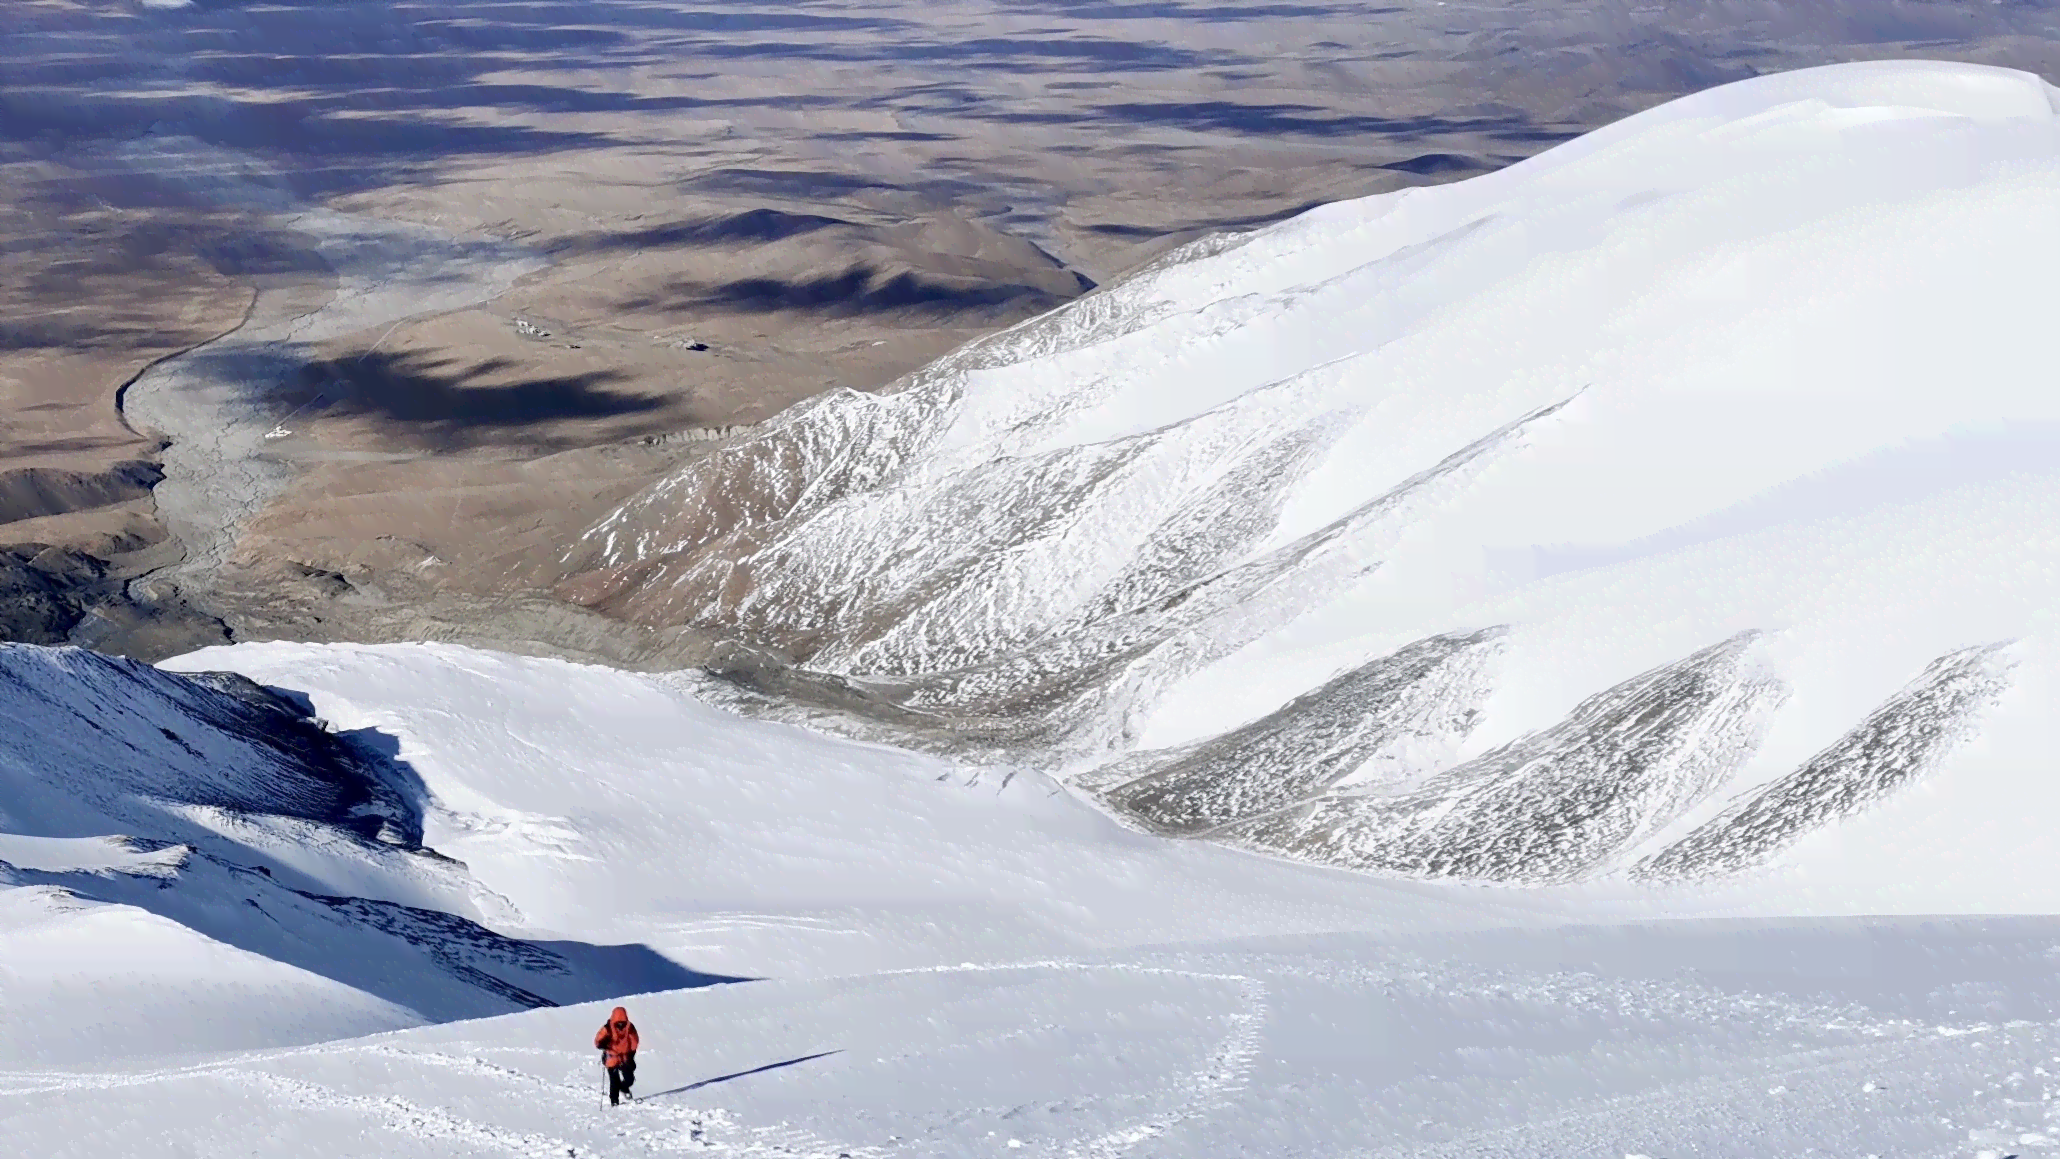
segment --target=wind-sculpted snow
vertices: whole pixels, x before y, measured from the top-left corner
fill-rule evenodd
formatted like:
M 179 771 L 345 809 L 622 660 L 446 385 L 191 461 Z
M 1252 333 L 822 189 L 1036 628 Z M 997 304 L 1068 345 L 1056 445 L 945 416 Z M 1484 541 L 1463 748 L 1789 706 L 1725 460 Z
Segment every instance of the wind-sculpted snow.
M 1183 245 L 1116 287 L 1090 294 L 1064 309 L 975 342 L 877 396 L 846 390 L 811 399 L 645 490 L 591 529 L 567 552 L 566 563 L 576 571 L 601 572 L 567 590 L 599 603 L 626 589 L 679 582 L 673 569 L 651 569 L 651 562 L 689 551 L 734 556 L 755 549 L 763 540 L 748 531 L 763 524 L 805 519 L 845 497 L 885 487 L 916 466 L 955 421 L 970 380 L 983 370 L 1064 354 L 1135 332 L 1178 310 L 1178 301 L 1159 288 L 1152 274 L 1233 249 L 1244 237 L 1226 234 Z M 1055 417 L 1049 407 L 1072 410 L 1086 401 L 1078 390 L 1034 402 L 1012 394 L 1017 427 L 1036 431 Z M 614 606 L 643 618 L 662 619 L 675 609 L 664 600 Z
M 1380 555 L 1423 509 L 1449 499 L 1500 455 L 1519 445 L 1528 426 L 1560 409 L 1556 404 L 1498 428 L 1432 467 L 1303 537 L 1193 581 L 1188 570 L 1212 562 L 1203 552 L 1165 553 L 1165 566 L 1128 568 L 1108 580 L 1102 596 L 1011 652 L 975 664 L 908 675 L 855 675 L 844 686 L 863 689 L 874 704 L 895 710 L 894 723 L 912 729 L 904 739 L 951 749 L 1043 754 L 1048 759 L 1095 763 L 1132 746 L 1139 726 L 1174 682 L 1283 625 L 1377 567 Z M 1161 543 L 1214 534 L 1236 542 L 1250 534 L 1237 519 L 1209 520 L 1220 493 L 1207 492 L 1164 518 Z M 805 690 L 806 685 L 789 681 L 786 691 Z M 1211 551 L 1230 555 L 1220 539 Z
M 1091 787 L 1138 824 L 1393 873 L 1539 882 L 1603 874 L 1732 776 L 1763 731 L 1776 768 L 1803 762 L 1861 715 L 1846 693 L 1975 639 L 2038 639 L 2060 606 L 2060 401 L 2050 389 L 2050 273 L 2060 262 L 2060 101 L 2041 79 L 2009 70 L 1901 61 L 1757 78 L 1670 103 L 1483 178 L 1319 208 L 1261 231 L 1186 246 L 1126 280 L 958 351 L 878 397 L 841 391 L 701 452 L 594 526 L 566 555 L 565 596 L 708 647 L 752 711 L 949 754 L 1020 761 Z M 1388 793 L 1332 780 L 1352 761 L 1375 760 L 1396 706 L 1370 690 L 1399 642 L 1460 638 L 1487 625 L 1507 626 L 1490 663 L 1456 681 L 1433 733 L 1468 719 L 1491 754 L 1454 767 L 1430 745 Z M 1769 633 L 1752 678 L 1730 673 L 1731 651 L 1625 678 L 1749 629 Z M 1842 823 L 1848 813 L 1806 809 L 1811 825 Z
M 1167 753 L 1139 754 L 1079 779 L 1082 787 L 1096 789 L 1108 803 L 1170 833 L 1195 833 L 1304 802 L 1345 779 L 1384 789 L 1406 781 L 1443 757 L 1472 730 L 1476 705 L 1486 693 L 1486 659 L 1503 632 L 1491 630 L 1425 639 L 1340 676 L 1264 718 L 1213 739 Z
M 377 997 L 414 1021 L 476 1017 L 621 993 L 715 982 L 641 947 L 531 942 L 498 934 L 481 922 L 514 917 L 508 904 L 472 879 L 465 866 L 422 846 L 427 792 L 409 767 L 384 755 L 371 739 L 338 735 L 281 695 L 231 672 L 180 674 L 79 649 L 0 644 L 0 890 L 42 891 L 54 904 L 130 907 L 170 920 L 189 932 Z
M 53 890 L 71 903 L 132 908 L 170 919 L 199 935 L 342 983 L 432 1021 L 473 1018 L 644 991 L 728 981 L 690 971 L 640 946 L 588 946 L 570 942 L 547 943 L 507 937 L 465 917 L 363 897 L 337 897 L 288 888 L 272 872 L 197 851 L 193 846 L 126 837 L 66 842 L 50 868 L 52 841 L 0 835 L 0 887 Z M 99 859 L 76 847 L 90 844 L 105 848 Z
M 1655 880 L 1735 873 L 1766 862 L 1786 846 L 1836 820 L 1852 817 L 1927 774 L 1954 745 L 1973 733 L 1977 718 L 2009 687 L 2009 663 L 2004 643 L 1966 648 L 1936 659 L 1923 673 L 1851 731 L 1800 768 L 1745 797 L 1679 841 L 1634 867 L 1634 877 Z
M 726 447 L 720 457 L 687 469 L 652 486 L 593 528 L 566 556 L 572 566 L 628 568 L 632 573 L 607 577 L 612 587 L 628 586 L 663 572 L 659 561 L 684 552 L 748 552 L 761 525 L 813 511 L 851 491 L 874 487 L 900 469 L 910 455 L 924 450 L 928 420 L 944 405 L 943 391 L 935 386 L 879 397 L 844 391 L 807 401 Z
M 79 649 L 0 644 L 0 814 L 45 836 L 99 836 L 108 820 L 163 832 L 192 828 L 186 818 L 208 811 L 320 824 L 406 848 L 420 842 L 421 816 L 410 786 L 367 753 L 341 740 L 280 697 L 232 673 L 174 675 L 144 664 Z
M 649 620 L 732 630 L 826 671 L 901 677 L 986 663 L 1062 626 L 1098 595 L 1109 613 L 1127 597 L 1141 602 L 1202 579 L 1240 558 L 1271 530 L 1287 489 L 1342 425 L 1326 413 L 1281 431 L 1281 419 L 1326 382 L 1292 381 L 1234 402 L 1167 431 L 988 462 L 937 481 L 921 474 L 882 486 L 854 488 L 855 463 L 888 454 L 877 449 L 844 458 L 811 445 L 828 424 L 803 422 L 793 439 L 768 432 L 739 449 L 743 485 L 722 490 L 725 503 L 751 492 L 749 481 L 809 478 L 810 494 L 780 497 L 793 511 L 774 521 L 753 521 L 692 550 L 661 544 L 622 596 L 599 599 L 604 607 Z M 857 405 L 906 414 L 908 394 Z M 840 460 L 834 474 L 791 469 L 818 457 Z M 869 426 L 855 441 L 881 436 Z
M 1613 859 L 1702 801 L 1755 750 L 1786 689 L 1758 670 L 1750 655 L 1754 634 L 1747 633 L 1637 677 L 1583 702 L 1555 728 L 1501 746 L 1399 794 L 1375 788 L 1342 790 L 1220 831 L 1228 840 L 1305 859 L 1421 877 L 1454 877 L 1538 883 L 1581 879 L 1609 867 Z

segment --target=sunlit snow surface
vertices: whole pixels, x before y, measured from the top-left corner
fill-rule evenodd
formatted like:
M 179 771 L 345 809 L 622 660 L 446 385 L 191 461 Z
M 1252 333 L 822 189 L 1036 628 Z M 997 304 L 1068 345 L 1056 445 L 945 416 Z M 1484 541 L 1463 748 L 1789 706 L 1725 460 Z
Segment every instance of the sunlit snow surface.
M 949 357 L 888 396 L 834 395 L 805 405 L 632 498 L 569 550 L 567 594 L 644 621 L 726 632 L 744 646 L 740 668 L 787 715 L 815 688 L 819 723 L 953 753 L 1006 756 L 1076 779 L 1146 825 L 1378 872 L 1505 881 L 1716 875 L 1748 869 L 1913 784 L 1986 782 L 1958 821 L 2015 842 L 2040 836 L 2038 809 L 1994 818 L 1991 793 L 2050 754 L 2051 616 L 2060 597 L 2060 392 L 2052 388 L 2053 271 L 2060 267 L 2060 97 L 2032 75 L 1979 67 L 1900 63 L 1845 66 L 1752 80 L 1671 103 L 1484 178 L 1330 206 L 1241 238 L 1208 240 L 1119 285 Z M 1901 720 L 1924 735 L 1881 748 L 1863 737 Z M 1421 650 L 1477 636 L 1468 654 L 1425 666 Z M 1793 775 L 1819 786 L 1803 795 L 1749 796 Z M 1694 829 L 1725 809 L 1737 826 Z
M 495 928 L 540 944 L 642 945 L 683 967 L 765 979 L 625 998 L 643 1033 L 638 1105 L 604 1110 L 590 1034 L 616 1000 L 363 1037 L 421 1017 L 335 979 L 351 962 L 285 963 L 154 916 L 149 897 L 95 897 L 113 879 L 240 900 L 233 889 L 126 841 L 15 836 L 0 846 L 6 872 L 68 874 L 65 884 L 0 887 L 0 1138 L 24 1155 L 109 1159 L 228 1154 L 333 1157 L 925 1156 L 1674 1156 L 2055 1154 L 2060 1035 L 2060 919 L 1831 916 L 1893 904 L 1896 890 L 1832 898 L 1777 875 L 1694 896 L 1616 895 L 1589 885 L 1518 891 L 1383 880 L 1133 833 L 1033 773 L 1011 777 L 712 711 L 662 678 L 429 645 L 366 647 L 259 644 L 196 654 L 175 667 L 232 669 L 306 696 L 339 737 L 389 738 L 396 769 L 419 778 L 423 839 L 504 906 Z M 105 760 L 177 790 L 191 774 L 115 752 Z M 232 866 L 276 865 L 282 851 L 254 842 L 216 852 Z M 1965 848 L 1957 861 L 2002 877 L 2023 873 L 1994 850 Z M 181 735 L 203 750 L 224 742 L 194 719 Z M 360 889 L 406 882 L 391 871 L 361 873 Z M 448 985 L 424 974 L 412 984 L 432 999 Z M 1900 881 L 1954 864 L 1899 866 Z
M 1320 210 L 1250 237 L 1205 242 L 1130 281 L 952 357 L 897 394 L 820 399 L 636 498 L 572 549 L 572 593 L 644 620 L 740 629 L 730 675 L 643 675 L 438 646 L 240 645 L 167 663 L 193 680 L 71 650 L 0 648 L 0 1153 L 109 1159 L 168 1155 L 1042 1157 L 1955 1157 L 2060 1155 L 2060 918 L 2052 770 L 2060 397 L 2052 388 L 2050 271 L 2060 268 L 2060 138 L 2053 89 L 2015 72 L 1904 64 L 1758 79 L 1667 106 L 1482 180 Z M 589 1035 L 621 994 L 644 1031 L 638 1106 L 605 1110 Z M 729 713 L 785 714 L 901 748 Z

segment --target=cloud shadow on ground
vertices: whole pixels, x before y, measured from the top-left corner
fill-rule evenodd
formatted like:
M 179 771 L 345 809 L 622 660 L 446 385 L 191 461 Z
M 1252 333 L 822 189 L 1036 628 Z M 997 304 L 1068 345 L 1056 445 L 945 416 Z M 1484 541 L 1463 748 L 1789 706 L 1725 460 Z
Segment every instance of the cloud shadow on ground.
M 1294 217 L 1326 203 L 1320 200 L 1311 200 L 1290 207 L 1264 213 L 1144 226 L 1119 223 L 1094 223 L 1081 226 L 1086 231 L 1106 236 L 1145 239 L 1190 232 L 1218 232 L 1251 230 Z
M 627 230 L 588 233 L 560 240 L 550 248 L 556 253 L 585 253 L 653 249 L 716 247 L 744 244 L 765 244 L 853 223 L 822 215 L 786 212 L 768 208 L 758 208 L 727 215 L 685 220 Z
M 1352 114 L 1333 114 L 1321 106 L 1302 103 L 1247 103 L 1213 99 L 1209 101 L 1118 102 L 1073 112 L 1043 113 L 994 112 L 975 115 L 1002 123 L 1037 124 L 1101 124 L 1155 127 L 1267 137 L 1366 137 L 1392 141 L 1413 141 L 1436 137 L 1463 136 L 1548 145 L 1577 137 L 1582 130 L 1541 124 L 1522 114 L 1474 118 L 1418 117 L 1397 118 Z
M 375 421 L 386 434 L 425 449 L 453 450 L 489 442 L 522 441 L 526 431 L 538 447 L 556 446 L 565 440 L 550 427 L 569 422 L 609 420 L 658 413 L 668 404 L 665 398 L 611 389 L 609 384 L 627 379 L 627 372 L 609 370 L 509 379 L 520 364 L 502 357 L 472 361 L 416 351 L 373 351 L 360 355 L 311 363 L 303 373 L 307 396 L 301 406 L 325 417 L 363 417 Z
M 710 309 L 746 315 L 800 310 L 827 316 L 900 315 L 941 320 L 971 319 L 990 320 L 1003 315 L 1028 316 L 1060 305 L 1065 299 L 1039 288 L 1023 284 L 948 281 L 908 270 L 892 272 L 857 263 L 838 273 L 789 278 L 762 276 L 715 282 L 675 279 L 660 294 L 625 302 L 625 308 Z

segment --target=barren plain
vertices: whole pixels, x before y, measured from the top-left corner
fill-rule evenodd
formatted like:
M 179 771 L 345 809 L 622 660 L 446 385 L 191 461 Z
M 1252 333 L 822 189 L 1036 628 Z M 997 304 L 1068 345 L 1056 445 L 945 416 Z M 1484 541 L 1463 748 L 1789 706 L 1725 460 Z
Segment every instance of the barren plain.
M 725 433 L 831 388 L 879 389 L 959 344 L 1093 290 L 1183 239 L 1268 223 L 1312 204 L 1478 174 L 1679 94 L 1761 72 L 1843 60 L 1917 56 L 1978 61 L 2060 76 L 2060 7 L 2050 3 L 1180 3 L 1070 0 L 1026 5 L 592 0 L 533 3 L 374 0 L 112 4 L 11 0 L 0 36 L 0 639 L 81 643 L 152 659 L 223 639 L 451 639 L 642 665 L 702 659 L 707 643 L 687 633 L 630 626 L 551 597 L 562 546 L 600 512 Z

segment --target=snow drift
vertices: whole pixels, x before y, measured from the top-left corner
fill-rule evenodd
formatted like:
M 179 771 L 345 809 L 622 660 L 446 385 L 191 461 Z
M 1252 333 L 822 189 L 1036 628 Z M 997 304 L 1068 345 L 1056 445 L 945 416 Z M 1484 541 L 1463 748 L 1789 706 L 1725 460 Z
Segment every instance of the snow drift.
M 113 1049 L 156 1049 L 148 1003 L 115 1000 L 139 979 L 156 986 L 178 966 L 138 972 L 134 955 L 145 946 L 159 963 L 194 960 L 198 987 L 164 986 L 175 1005 L 220 1003 L 229 1021 L 184 1047 L 272 1044 L 579 1001 L 630 991 L 716 981 L 639 946 L 507 937 L 486 925 L 517 920 L 511 906 L 454 861 L 422 845 L 427 790 L 377 733 L 332 733 L 302 706 L 239 675 L 206 672 L 183 676 L 81 650 L 0 644 L 0 888 L 0 933 L 9 974 L 34 985 L 9 996 L 10 1007 L 66 1007 L 59 994 L 138 1017 L 112 1034 Z M 0 1045 L 24 1047 L 38 1038 L 11 1018 L 0 1022 Z M 260 993 L 272 995 L 280 1016 L 254 1019 L 238 1008 Z
M 1481 179 L 1326 207 L 1257 233 L 1198 242 L 1118 285 L 956 353 L 881 397 L 845 392 L 807 403 L 631 498 L 568 551 L 567 595 L 646 624 L 687 624 L 732 638 L 751 683 L 834 707 L 870 736 L 1043 763 L 1150 827 L 1382 872 L 1502 880 L 1709 876 L 1755 866 L 1925 779 L 1970 786 L 1968 823 L 1995 809 L 1994 781 L 2053 749 L 2036 707 L 2052 676 L 2050 618 L 2060 599 L 2060 395 L 2050 389 L 2051 276 L 2060 259 L 2060 95 L 2030 74 L 1972 66 L 1889 62 L 1753 79 L 1673 102 Z M 1879 739 L 1910 710 L 1924 738 Z

